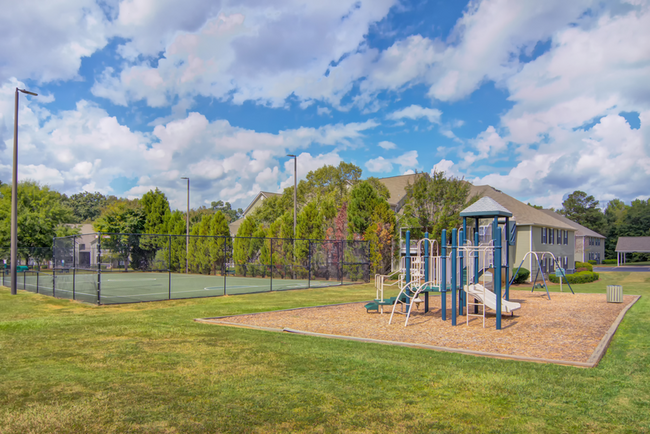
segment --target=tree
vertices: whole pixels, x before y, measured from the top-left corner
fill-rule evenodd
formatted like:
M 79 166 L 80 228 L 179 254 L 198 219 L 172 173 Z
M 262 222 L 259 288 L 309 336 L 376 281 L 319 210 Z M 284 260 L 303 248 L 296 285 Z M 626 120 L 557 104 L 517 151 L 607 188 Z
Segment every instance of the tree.
M 350 193 L 350 200 L 347 212 L 348 214 L 348 230 L 350 238 L 354 238 L 355 235 L 359 236 L 364 234 L 369 226 L 372 222 L 372 216 L 376 206 L 381 202 L 386 200 L 380 197 L 370 183 L 366 181 L 362 181 L 353 187 Z
M 243 216 L 243 209 L 239 208 L 235 210 L 229 202 L 224 202 L 220 200 L 211 202 L 211 208 L 214 212 L 218 211 L 222 212 L 226 219 L 228 224 L 236 220 L 237 220 Z
M 148 234 L 164 234 L 165 232 L 166 221 L 169 217 L 171 213 L 168 200 L 163 192 L 156 188 L 155 191 L 151 190 L 143 195 L 142 199 L 140 200 L 143 210 L 145 219 L 144 232 Z
M 233 244 L 233 258 L 235 265 L 235 272 L 239 275 L 246 276 L 248 271 L 248 263 L 250 259 L 251 238 L 257 227 L 257 225 L 253 219 L 249 217 L 246 217 L 240 226 Z
M 394 214 L 386 202 L 380 202 L 375 208 L 372 217 L 372 222 L 364 234 L 364 240 L 369 241 L 371 270 L 371 274 L 383 274 L 390 267 L 391 261 L 391 250 L 396 228 L 396 219 Z
M 427 230 L 439 241 L 443 229 L 450 230 L 461 225 L 460 211 L 470 204 L 476 201 L 478 197 L 469 198 L 470 190 L 470 184 L 461 178 L 452 177 L 446 177 L 444 172 L 435 172 L 431 175 L 427 173 L 422 173 L 416 177 L 415 182 L 406 186 L 407 198 L 404 209 L 404 216 L 405 222 L 402 226 L 410 227 L 414 237 L 421 238 Z
M 101 209 L 110 202 L 118 199 L 114 196 L 105 196 L 98 192 L 93 193 L 87 192 L 82 192 L 66 197 L 64 195 L 64 203 L 71 209 L 73 214 L 71 223 L 79 223 L 92 221 L 101 215 Z
M 146 217 L 142 206 L 138 200 L 119 199 L 105 207 L 100 217 L 94 222 L 93 226 L 96 231 L 111 234 L 101 238 L 102 257 L 106 259 L 110 258 L 124 261 L 125 269 L 131 268 L 136 269 L 149 269 L 149 259 L 145 252 L 150 246 L 140 247 L 140 235 L 144 232 Z
M 61 194 L 37 183 L 32 181 L 26 181 L 18 183 L 18 219 L 17 223 L 18 257 L 23 258 L 28 263 L 30 258 L 34 257 L 35 252 L 39 261 L 47 258 L 48 254 L 51 258 L 51 250 L 41 248 L 52 246 L 52 241 L 58 231 L 64 231 L 61 226 L 72 219 L 72 212 L 65 204 Z M 0 189 L 0 245 L 9 246 L 11 239 L 11 205 L 12 189 L 10 184 L 1 184 Z
M 605 219 L 603 214 L 598 206 L 599 202 L 592 196 L 588 195 L 584 192 L 577 190 L 567 196 L 563 203 L 563 208 L 558 212 L 571 220 L 596 232 L 601 233 L 605 233 Z

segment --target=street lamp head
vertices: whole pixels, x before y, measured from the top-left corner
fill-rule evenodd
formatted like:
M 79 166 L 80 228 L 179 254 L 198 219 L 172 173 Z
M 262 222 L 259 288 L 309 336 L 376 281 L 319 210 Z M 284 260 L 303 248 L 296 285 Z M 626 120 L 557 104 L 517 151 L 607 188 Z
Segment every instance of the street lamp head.
M 38 94 L 24 89 L 16 89 L 19 91 L 23 93 L 35 96 L 38 96 Z
M 288 157 L 296 158 L 296 155 L 290 154 L 285 155 Z
M 190 178 L 186 177 L 182 177 L 179 179 L 183 179 L 186 180 Z

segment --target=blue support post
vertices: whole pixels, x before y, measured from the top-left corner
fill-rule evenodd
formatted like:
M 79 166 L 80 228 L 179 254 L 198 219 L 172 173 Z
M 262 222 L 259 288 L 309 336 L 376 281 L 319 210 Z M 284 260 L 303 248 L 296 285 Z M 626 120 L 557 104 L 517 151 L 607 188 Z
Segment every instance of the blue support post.
M 405 284 L 409 284 L 411 276 L 410 275 L 411 260 L 410 255 L 410 230 L 406 230 L 406 238 L 405 243 L 406 241 L 405 264 L 406 269 L 405 272 Z M 410 288 L 407 288 L 406 293 L 410 296 Z M 405 312 L 408 313 L 409 311 L 409 306 L 408 303 Z
M 429 235 L 426 231 L 424 236 L 425 242 L 424 253 L 425 257 L 424 264 L 425 269 L 424 272 L 424 283 L 429 282 L 429 255 L 430 251 L 429 244 Z M 424 312 L 428 314 L 429 308 L 429 294 L 428 289 L 425 293 L 425 303 Z
M 451 308 L 452 312 L 452 326 L 456 326 L 457 312 L 457 247 L 457 229 L 454 228 L 452 231 L 451 262 L 451 279 L 452 295 L 451 300 L 452 304 Z
M 447 290 L 446 279 L 447 264 L 446 260 L 447 250 L 447 244 L 446 229 L 443 229 L 441 236 L 441 281 L 440 285 L 441 297 L 441 317 L 443 321 L 446 321 L 446 294 Z
M 499 330 L 501 329 L 501 300 L 502 293 L 501 282 L 501 228 L 497 227 L 496 233 L 495 246 L 495 264 L 494 287 L 495 292 L 496 296 L 496 329 Z
M 505 232 L 506 245 L 505 246 L 505 256 L 506 260 L 505 267 L 505 299 L 509 301 L 509 291 L 510 281 L 509 277 L 510 261 L 509 252 L 510 238 L 510 234 L 509 219 L 510 218 L 506 217 Z
M 465 232 L 461 229 L 458 234 L 459 246 L 458 254 L 459 258 L 459 274 L 460 280 L 459 284 L 458 305 L 458 315 L 463 315 L 464 299 L 464 289 L 466 274 L 466 265 L 464 259 L 464 252 L 461 247 L 464 246 Z
M 476 285 L 479 281 L 479 266 L 480 252 L 479 250 L 475 250 L 475 255 L 476 255 L 474 263 L 474 282 Z M 477 230 L 474 234 L 474 242 L 475 246 L 478 246 L 479 242 L 479 235 Z M 478 314 L 478 305 L 475 304 L 474 309 L 474 314 Z M 474 298 L 475 303 L 477 302 L 476 298 L 475 300 Z

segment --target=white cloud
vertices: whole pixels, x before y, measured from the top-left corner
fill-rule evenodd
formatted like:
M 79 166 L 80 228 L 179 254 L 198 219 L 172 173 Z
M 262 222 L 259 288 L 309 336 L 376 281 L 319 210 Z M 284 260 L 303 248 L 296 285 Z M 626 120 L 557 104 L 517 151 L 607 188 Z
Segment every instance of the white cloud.
M 382 173 L 387 174 L 393 170 L 394 165 L 400 166 L 400 172 L 404 172 L 410 169 L 419 169 L 418 156 L 418 151 L 413 150 L 396 157 L 387 159 L 381 156 L 373 159 L 368 160 L 365 164 L 365 166 L 371 173 Z
M 27 0 L 3 2 L 0 17 L 0 84 L 12 77 L 17 77 L 22 80 L 31 79 L 41 83 L 57 80 L 75 79 L 83 57 L 89 56 L 106 45 L 108 38 L 107 21 L 102 10 L 94 0 L 73 0 L 51 1 Z
M 426 118 L 431 123 L 440 123 L 440 119 L 442 112 L 437 109 L 425 108 L 418 105 L 411 105 L 411 106 L 398 110 L 388 115 L 386 119 L 397 120 L 406 118 L 416 120 L 414 119 Z
M 378 146 L 386 150 L 390 150 L 398 148 L 396 147 L 398 146 L 394 143 L 389 141 L 382 141 L 378 143 Z
M 325 125 L 319 128 L 300 128 L 281 131 L 275 134 L 258 132 L 233 126 L 225 120 L 208 121 L 202 114 L 190 113 L 184 118 L 156 126 L 151 134 L 133 131 L 93 103 L 81 100 L 74 109 L 52 114 L 40 107 L 36 99 L 24 99 L 20 107 L 20 179 L 30 178 L 50 185 L 63 193 L 75 193 L 85 188 L 115 194 L 113 182 L 118 179 L 137 179 L 136 184 L 123 194 L 136 197 L 156 186 L 166 193 L 174 207 L 185 207 L 185 184 L 179 180 L 182 175 L 191 177 L 191 206 L 198 206 L 220 198 L 243 207 L 260 190 L 275 191 L 293 183 L 293 164 L 285 159 L 286 152 L 299 153 L 298 162 L 299 177 L 304 178 L 308 172 L 326 164 L 337 165 L 341 160 L 337 150 L 360 145 L 364 132 L 377 126 L 372 122 Z M 0 88 L 0 121 L 3 130 L 9 130 L 13 124 L 13 95 L 15 82 Z M 10 179 L 13 135 L 4 135 L 0 154 L 0 179 Z M 315 144 L 330 148 L 318 154 L 306 150 Z

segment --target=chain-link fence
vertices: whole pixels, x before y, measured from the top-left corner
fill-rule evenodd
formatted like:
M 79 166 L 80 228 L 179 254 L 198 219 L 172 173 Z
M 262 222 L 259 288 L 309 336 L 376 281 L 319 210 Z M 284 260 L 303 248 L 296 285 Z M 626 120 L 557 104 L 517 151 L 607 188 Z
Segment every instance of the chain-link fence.
M 51 295 L 100 304 L 115 304 L 158 300 L 205 297 L 343 285 L 349 283 L 369 281 L 369 247 L 367 241 L 289 239 L 219 236 L 94 233 L 58 238 L 54 239 L 51 278 Z

